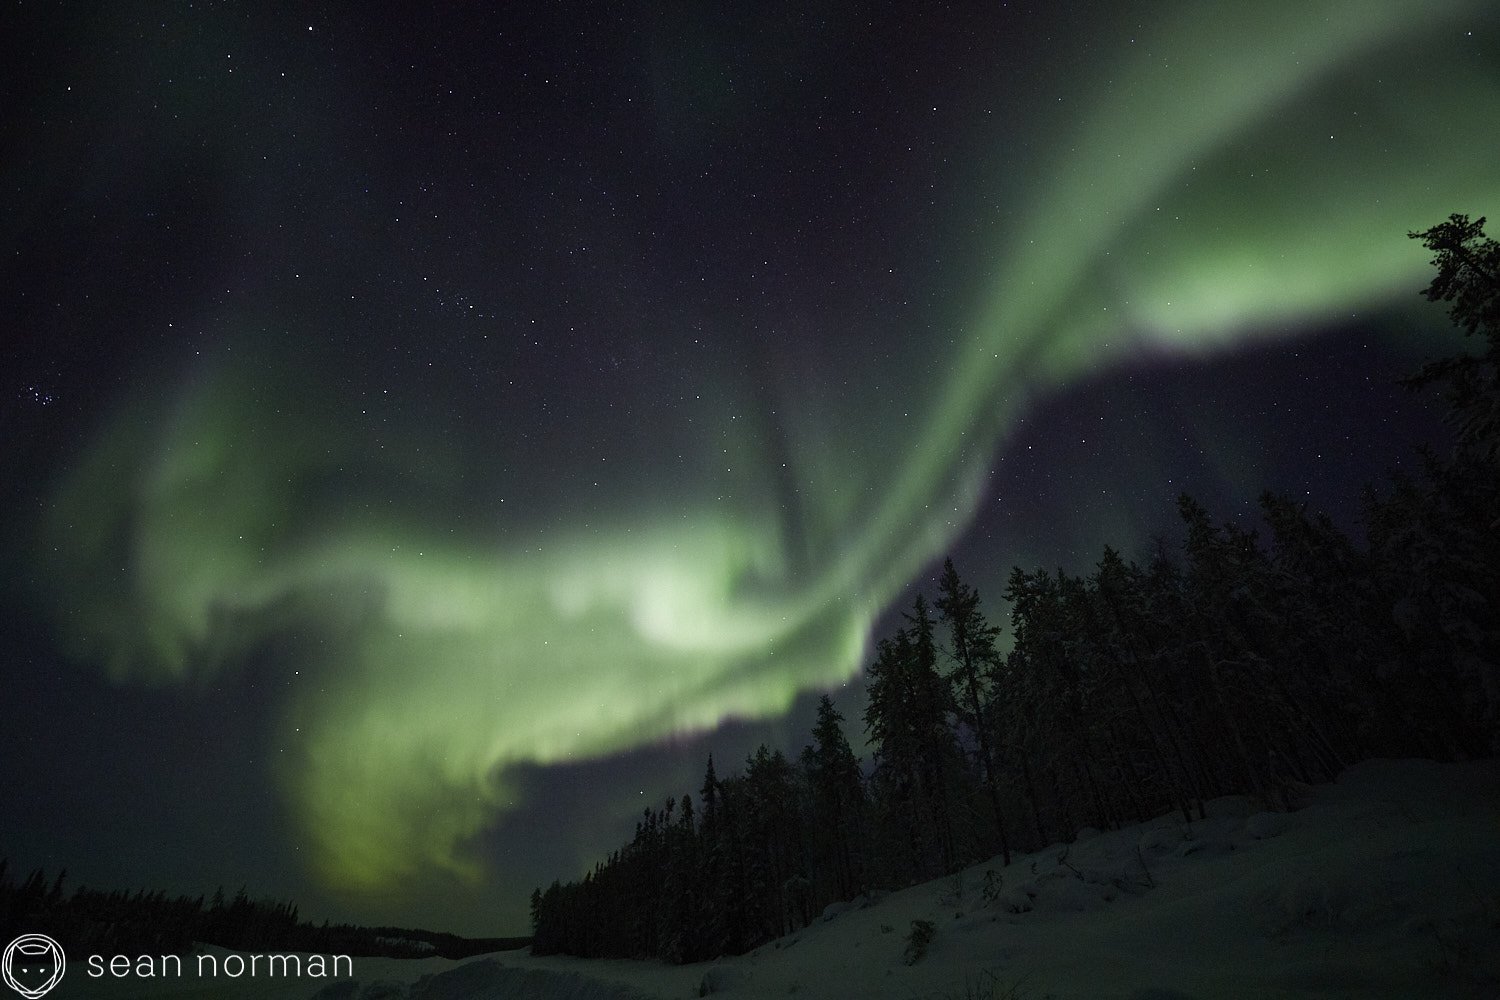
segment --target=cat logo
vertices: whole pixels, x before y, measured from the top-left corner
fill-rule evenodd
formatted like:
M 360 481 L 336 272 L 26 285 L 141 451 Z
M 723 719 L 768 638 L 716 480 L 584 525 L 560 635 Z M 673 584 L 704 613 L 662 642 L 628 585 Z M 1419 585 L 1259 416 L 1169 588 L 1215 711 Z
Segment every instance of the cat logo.
M 11 942 L 5 950 L 0 966 L 5 983 L 29 1000 L 36 1000 L 49 992 L 63 977 L 66 963 L 62 947 L 53 939 L 45 935 L 32 933 L 20 936 Z

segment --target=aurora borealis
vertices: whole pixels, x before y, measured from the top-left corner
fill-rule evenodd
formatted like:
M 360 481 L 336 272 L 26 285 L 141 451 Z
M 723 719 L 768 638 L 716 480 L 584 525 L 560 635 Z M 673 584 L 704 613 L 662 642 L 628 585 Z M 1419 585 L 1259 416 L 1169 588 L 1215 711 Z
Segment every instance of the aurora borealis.
M 1101 456 L 1036 422 L 1052 401 L 1114 377 L 1230 387 L 1256 349 L 1348 356 L 1343 340 L 1371 345 L 1350 383 L 1396 377 L 1449 332 L 1418 300 L 1427 260 L 1405 232 L 1500 203 L 1500 14 L 1487 2 L 1090 3 L 838 17 L 773 3 L 709 15 L 688 4 L 545 15 L 410 12 L 377 24 L 358 6 L 283 17 L 233 8 L 28 12 L 7 39 L 19 112 L 5 130 L 6 462 L 5 596 L 19 701 L 16 850 L 87 872 L 88 858 L 40 856 L 117 822 L 94 870 L 131 884 L 259 876 L 374 921 L 416 906 L 428 922 L 513 931 L 531 885 L 572 874 L 540 863 L 586 866 L 648 800 L 680 792 L 723 725 L 768 724 L 857 674 L 878 619 L 934 559 L 968 552 L 987 594 L 1016 562 L 1094 558 L 1072 538 L 1136 545 L 1167 523 L 1180 442 L 1191 439 L 1219 501 L 1302 476 L 1316 497 L 1323 474 L 1302 467 L 1352 422 L 1371 431 L 1325 487 L 1335 495 L 1397 461 L 1417 408 L 1387 429 L 1354 398 L 1312 399 L 1272 384 L 1251 408 L 1340 409 L 1299 451 L 1276 428 L 1193 422 L 1149 389 L 1099 417 L 1130 449 Z M 171 813 L 63 794 L 22 770 L 76 753 L 89 771 L 145 746 L 130 774 L 162 773 L 164 802 L 190 802 L 192 834 L 158 847 Z M 1105 514 L 1036 504 L 1059 469 L 1078 468 Z M 251 693 L 243 719 L 185 722 L 181 737 L 139 734 L 165 714 L 221 711 Z M 91 750 L 48 730 L 58 703 L 88 702 Z M 226 840 L 241 857 L 221 871 L 218 815 L 271 817 Z

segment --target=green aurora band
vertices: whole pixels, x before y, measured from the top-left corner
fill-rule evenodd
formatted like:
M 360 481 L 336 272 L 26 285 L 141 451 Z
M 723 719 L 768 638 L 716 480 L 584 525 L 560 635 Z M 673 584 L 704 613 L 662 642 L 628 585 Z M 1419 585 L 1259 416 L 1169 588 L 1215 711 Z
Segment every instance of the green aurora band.
M 192 374 L 166 404 L 145 397 L 120 409 L 60 481 L 34 553 L 51 617 L 76 655 L 104 665 L 119 682 L 206 683 L 271 641 L 294 643 L 302 668 L 280 710 L 286 752 L 277 772 L 326 885 L 344 892 L 387 892 L 435 870 L 478 875 L 470 841 L 516 803 L 508 768 L 592 759 L 724 722 L 782 714 L 801 691 L 837 685 L 859 670 L 872 622 L 915 573 L 947 547 L 971 518 L 995 452 L 1028 399 L 1141 350 L 1205 351 L 1383 306 L 1421 286 L 1425 255 L 1401 235 L 1461 210 L 1479 214 L 1499 196 L 1500 83 L 1494 66 L 1464 55 L 1466 30 L 1500 27 L 1488 3 L 1278 2 L 1192 4 L 1153 24 L 1098 27 L 1098 50 L 1123 53 L 1034 96 L 1032 150 L 1047 152 L 991 191 L 1013 207 L 991 288 L 927 384 L 881 412 L 828 414 L 825 403 L 790 401 L 760 423 L 715 421 L 665 432 L 691 452 L 689 467 L 656 465 L 649 498 L 615 478 L 581 496 L 574 467 L 556 483 L 527 481 L 498 458 L 428 431 L 442 413 L 404 421 L 377 446 L 347 415 L 353 402 L 295 375 L 318 367 L 296 350 L 238 350 Z M 710 372 L 724 410 L 756 409 L 755 394 L 729 371 Z M 476 495 L 493 518 L 455 517 Z

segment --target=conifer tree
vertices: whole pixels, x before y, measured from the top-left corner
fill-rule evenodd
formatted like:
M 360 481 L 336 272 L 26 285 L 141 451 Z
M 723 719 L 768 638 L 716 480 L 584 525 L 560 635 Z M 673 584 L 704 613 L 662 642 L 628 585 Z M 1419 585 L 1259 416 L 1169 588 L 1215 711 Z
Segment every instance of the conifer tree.
M 757 915 L 751 934 L 760 941 L 775 938 L 806 922 L 806 901 L 797 890 L 805 874 L 800 826 L 793 769 L 780 750 L 771 751 L 764 743 L 747 760 L 742 785 L 745 797 L 745 851 L 748 893 L 747 910 Z
M 661 888 L 659 943 L 655 955 L 669 962 L 680 963 L 694 961 L 699 957 L 700 947 L 698 943 L 700 873 L 698 869 L 697 833 L 691 797 L 685 795 L 681 801 L 680 812 L 676 821 L 666 828 L 664 876 Z M 669 801 L 668 818 L 673 810 Z
M 1451 420 L 1457 432 L 1459 449 L 1473 452 L 1474 457 L 1490 465 L 1500 461 L 1500 243 L 1484 235 L 1485 217 L 1471 222 L 1467 215 L 1453 214 L 1445 222 L 1408 236 L 1420 240 L 1434 254 L 1432 262 L 1437 272 L 1423 294 L 1428 300 L 1450 303 L 1449 316 L 1468 336 L 1480 332 L 1488 343 L 1479 353 L 1462 353 L 1432 362 L 1407 381 L 1413 388 L 1435 383 L 1446 388 Z
M 864 887 L 865 871 L 864 843 L 867 810 L 865 793 L 858 761 L 842 729 L 843 718 L 836 710 L 830 697 L 825 694 L 819 700 L 812 744 L 802 750 L 801 761 L 807 784 L 807 804 L 811 867 L 826 880 L 831 899 L 848 900 Z
M 994 643 L 1001 630 L 991 625 L 979 609 L 979 592 L 960 581 L 951 559 L 945 559 L 944 570 L 939 582 L 940 596 L 935 605 L 948 632 L 950 643 L 949 654 L 955 664 L 949 679 L 953 686 L 954 702 L 959 720 L 967 726 L 975 741 L 980 773 L 993 817 L 1004 866 L 1010 864 L 1010 847 L 999 792 L 999 784 L 991 731 L 994 719 L 988 707 L 992 696 L 992 680 L 998 657 Z
M 1417 489 L 1398 490 L 1389 509 L 1372 509 L 1372 548 L 1384 576 L 1399 589 L 1399 565 L 1390 556 L 1418 559 L 1425 570 L 1411 575 L 1427 582 L 1427 593 L 1406 592 L 1402 599 L 1407 608 L 1419 608 L 1439 660 L 1446 658 L 1452 676 L 1439 678 L 1427 670 L 1456 700 L 1465 733 L 1460 734 L 1466 753 L 1500 753 L 1500 243 L 1484 235 L 1485 219 L 1458 214 L 1424 232 L 1408 234 L 1431 250 L 1436 273 L 1424 294 L 1431 301 L 1448 302 L 1450 319 L 1468 335 L 1482 334 L 1485 346 L 1431 362 L 1407 382 L 1415 388 L 1433 384 L 1443 389 L 1456 441 L 1449 459 L 1424 456 L 1424 480 Z M 1409 617 L 1404 629 L 1410 641 L 1420 638 Z
M 1117 551 L 1107 545 L 1089 584 L 1096 609 L 1094 625 L 1103 654 L 1102 660 L 1115 672 L 1115 689 L 1123 698 L 1133 722 L 1132 729 L 1146 738 L 1156 775 L 1163 781 L 1173 804 L 1181 813 L 1185 822 L 1192 822 L 1193 780 L 1179 724 L 1167 707 L 1169 700 L 1156 667 L 1148 621 L 1146 577 L 1138 566 L 1126 563 Z M 1201 811 L 1201 789 L 1196 796 Z
M 889 867 L 913 876 L 926 869 L 920 783 L 913 729 L 906 716 L 913 699 L 910 671 L 911 654 L 909 637 L 903 629 L 877 642 L 877 655 L 869 670 L 868 700 L 864 717 L 868 739 L 875 753 L 871 788 L 877 806 L 882 833 L 890 840 L 884 852 Z
M 872 743 L 876 745 L 875 789 L 885 805 L 884 814 L 902 830 L 913 874 L 953 871 L 960 858 L 953 821 L 960 775 L 958 748 L 949 722 L 952 700 L 950 687 L 938 672 L 934 627 L 924 596 L 917 595 L 905 627 L 879 645 L 877 659 L 870 669 L 869 703 L 864 717 Z

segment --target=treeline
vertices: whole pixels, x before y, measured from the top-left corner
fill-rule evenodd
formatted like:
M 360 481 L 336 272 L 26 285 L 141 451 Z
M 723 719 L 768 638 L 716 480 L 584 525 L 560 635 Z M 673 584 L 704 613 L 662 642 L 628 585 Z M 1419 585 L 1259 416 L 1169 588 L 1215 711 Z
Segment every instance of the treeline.
M 718 778 L 711 758 L 696 803 L 689 795 L 646 810 L 633 839 L 576 882 L 532 893 L 534 952 L 692 961 L 741 953 L 806 924 L 829 903 L 954 872 L 977 860 L 1045 846 L 1087 825 L 1106 829 L 1174 811 L 1187 820 L 1202 817 L 1205 798 L 1241 792 L 1285 808 L 1296 785 L 1329 780 L 1348 764 L 1374 756 L 1477 757 L 1500 753 L 1500 245 L 1483 235 L 1483 222 L 1457 215 L 1421 234 L 1438 272 L 1425 295 L 1448 304 L 1456 325 L 1487 340 L 1483 349 L 1429 364 L 1407 384 L 1442 389 L 1455 437 L 1450 454 L 1422 453 L 1420 472 L 1365 491 L 1362 546 L 1304 504 L 1270 493 L 1261 498 L 1262 529 L 1216 520 L 1189 496 L 1178 501 L 1184 539 L 1134 562 L 1108 547 L 1089 573 L 1013 569 L 1004 596 L 1010 607 L 1010 649 L 1001 653 L 1001 629 L 983 616 L 978 593 L 946 562 L 933 603 L 919 595 L 896 633 L 880 640 L 869 668 L 865 732 L 873 759 L 867 776 L 856 759 L 830 698 L 821 699 L 813 739 L 795 763 L 762 745 L 739 774 Z
M 867 801 L 858 764 L 829 698 L 820 703 L 815 739 L 796 764 L 763 745 L 747 759 L 743 774 L 718 777 L 711 756 L 696 805 L 691 795 L 669 799 L 661 810 L 647 807 L 631 841 L 575 884 L 557 884 L 532 893 L 533 953 L 621 957 L 660 957 L 672 962 L 690 962 L 722 954 L 738 954 L 807 924 L 829 899 L 851 897 L 865 884 Z
M 361 957 L 426 957 L 437 955 L 454 959 L 526 945 L 526 939 L 468 939 L 449 934 L 419 930 L 299 921 L 298 906 L 289 902 L 250 899 L 243 888 L 230 900 L 220 888 L 209 901 L 203 895 L 170 897 L 162 891 L 104 891 L 80 887 L 70 892 L 65 889 L 66 870 L 49 880 L 41 869 L 34 870 L 19 884 L 7 876 L 8 862 L 0 859 L 0 939 L 11 940 L 23 933 L 45 933 L 60 942 L 69 956 L 191 954 L 199 943 L 250 952 L 293 951 Z

